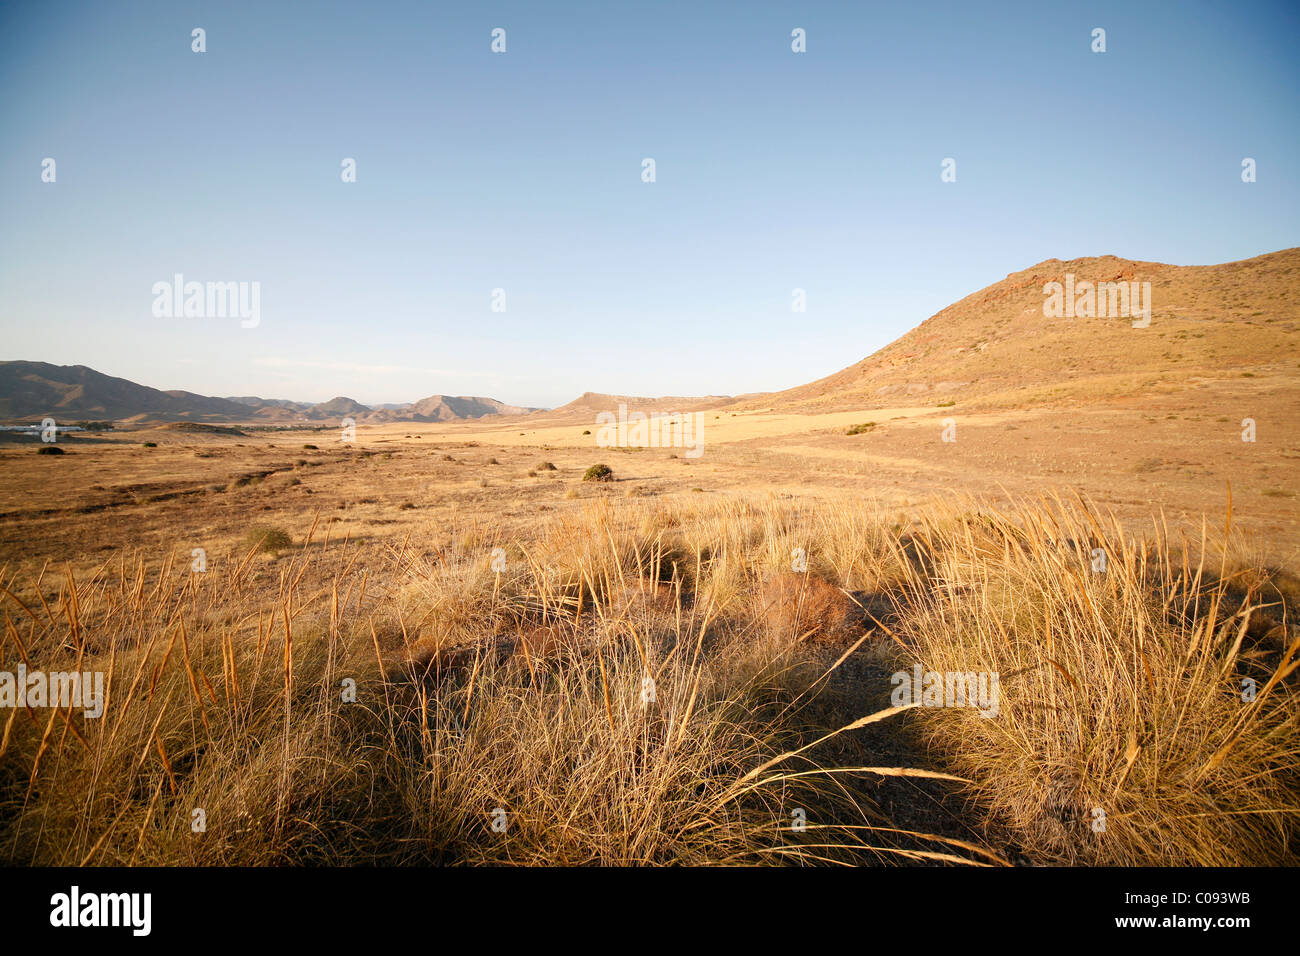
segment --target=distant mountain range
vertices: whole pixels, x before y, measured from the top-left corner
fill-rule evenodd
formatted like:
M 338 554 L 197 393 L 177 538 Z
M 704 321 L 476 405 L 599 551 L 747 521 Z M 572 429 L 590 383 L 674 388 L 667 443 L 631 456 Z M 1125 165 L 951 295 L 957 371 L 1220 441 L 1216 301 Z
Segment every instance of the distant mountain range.
M 524 415 L 540 409 L 509 405 L 487 397 L 432 395 L 413 403 L 370 407 L 342 396 L 318 404 L 246 396 L 222 398 L 205 396 L 181 390 L 159 390 L 99 372 L 86 366 L 63 366 L 31 361 L 0 361 L 0 420 L 17 422 L 51 417 L 60 422 L 84 420 L 290 423 L 304 421 L 339 421 L 348 416 L 360 423 L 411 422 L 444 422 L 498 415 Z

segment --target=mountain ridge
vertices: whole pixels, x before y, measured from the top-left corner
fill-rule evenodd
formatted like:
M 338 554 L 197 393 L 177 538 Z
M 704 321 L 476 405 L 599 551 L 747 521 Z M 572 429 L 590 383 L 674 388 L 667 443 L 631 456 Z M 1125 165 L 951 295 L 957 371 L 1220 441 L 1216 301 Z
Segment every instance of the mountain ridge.
M 495 416 L 524 415 L 540 409 L 510 405 L 488 397 L 435 394 L 410 403 L 371 407 L 341 395 L 324 402 L 312 403 L 252 396 L 212 397 L 180 389 L 162 390 L 143 385 L 81 365 L 61 366 L 50 363 L 24 360 L 0 361 L 0 419 L 8 421 L 50 417 L 60 420 L 164 421 L 222 422 L 264 422 L 268 424 L 288 424 L 300 421 L 335 421 L 350 416 L 360 423 L 409 421 L 416 422 L 453 421 Z

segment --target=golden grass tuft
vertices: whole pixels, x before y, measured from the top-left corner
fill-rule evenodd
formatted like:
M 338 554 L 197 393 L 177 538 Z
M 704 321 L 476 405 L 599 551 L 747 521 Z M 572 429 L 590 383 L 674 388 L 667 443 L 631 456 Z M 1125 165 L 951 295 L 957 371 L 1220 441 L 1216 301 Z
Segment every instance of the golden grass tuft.
M 972 784 L 972 792 L 1031 860 L 1043 863 L 1126 865 L 1255 865 L 1295 863 L 1295 829 L 1300 810 L 1296 734 L 1299 711 L 1294 675 L 1300 643 L 1288 623 L 1286 646 L 1274 653 L 1248 639 L 1249 624 L 1270 603 L 1285 621 L 1289 609 L 1266 596 L 1267 575 L 1229 565 L 1231 534 L 1206 528 L 1199 540 L 1175 542 L 1161 521 L 1146 536 L 1133 536 L 1085 502 L 1056 499 L 1003 512 L 981 509 L 974 515 L 927 513 L 916 533 L 908 580 L 897 594 L 897 641 L 925 670 L 997 673 L 1001 680 L 1000 714 L 988 720 L 971 709 L 933 709 L 925 713 L 930 740 Z

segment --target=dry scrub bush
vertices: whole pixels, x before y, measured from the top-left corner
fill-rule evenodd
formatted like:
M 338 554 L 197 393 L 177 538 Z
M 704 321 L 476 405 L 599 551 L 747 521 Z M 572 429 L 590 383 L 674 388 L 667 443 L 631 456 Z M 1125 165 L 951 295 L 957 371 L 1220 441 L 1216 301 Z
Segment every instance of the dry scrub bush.
M 1254 572 L 1244 589 L 1235 584 L 1245 574 L 1227 563 L 1231 540 L 1213 543 L 1207 530 L 1201 541 L 1174 547 L 1162 522 L 1147 537 L 1135 538 L 1086 503 L 1056 500 L 1002 513 L 991 510 L 930 512 L 914 538 L 910 580 L 896 595 L 899 641 L 926 670 L 998 673 L 1001 687 L 1000 713 L 991 720 L 968 708 L 923 710 L 932 744 L 950 756 L 953 772 L 973 780 L 972 791 L 1033 861 L 1125 865 L 1226 865 L 1295 863 L 1298 802 L 1296 642 L 1273 654 L 1247 640 L 1248 626 L 1260 612 L 1267 577 Z M 1242 700 L 1244 678 L 1258 686 L 1253 702 Z

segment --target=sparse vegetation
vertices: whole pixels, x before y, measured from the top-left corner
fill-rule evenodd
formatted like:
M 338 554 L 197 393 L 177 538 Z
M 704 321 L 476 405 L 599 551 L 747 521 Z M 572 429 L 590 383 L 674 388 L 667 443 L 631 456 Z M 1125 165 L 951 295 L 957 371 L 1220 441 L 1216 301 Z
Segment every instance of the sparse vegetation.
M 589 467 L 584 474 L 582 480 L 585 482 L 602 482 L 614 480 L 613 470 L 605 464 L 596 464 Z
M 288 533 L 280 528 L 268 526 L 254 526 L 247 532 L 245 540 L 247 546 L 251 549 L 276 555 L 292 547 L 292 541 Z
M 876 426 L 876 422 L 867 422 L 865 423 L 855 424 L 849 427 L 846 431 L 846 435 L 852 436 L 868 432 Z

